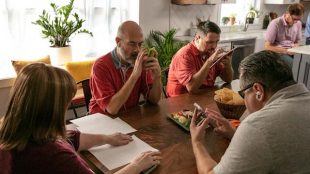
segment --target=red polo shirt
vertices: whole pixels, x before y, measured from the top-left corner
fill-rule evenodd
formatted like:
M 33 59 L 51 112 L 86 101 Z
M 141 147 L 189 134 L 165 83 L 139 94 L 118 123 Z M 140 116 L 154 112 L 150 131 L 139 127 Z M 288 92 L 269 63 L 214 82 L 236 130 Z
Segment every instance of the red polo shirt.
M 167 88 L 167 95 L 170 97 L 177 96 L 184 93 L 188 93 L 186 85 L 191 79 L 193 75 L 199 71 L 205 62 L 206 62 L 207 58 L 204 59 L 200 54 L 199 50 L 195 46 L 193 41 L 192 41 L 178 51 L 174 56 L 170 65 L 168 77 Z M 208 74 L 206 78 L 203 82 L 200 88 L 204 88 L 214 86 L 215 80 L 218 75 L 224 70 L 224 65 L 218 63 L 210 69 Z
M 89 106 L 89 110 L 91 114 L 96 113 L 108 113 L 106 109 L 111 99 L 123 86 L 130 76 L 133 70 L 133 66 L 122 67 L 116 54 L 115 49 L 113 51 L 99 58 L 94 64 L 92 70 L 90 81 L 90 85 L 92 96 Z M 153 81 L 152 77 L 150 72 L 143 71 L 140 77 L 137 81 L 132 91 L 127 91 L 131 93 L 129 97 L 125 103 L 122 107 L 120 111 L 123 111 L 129 109 L 138 105 L 140 94 L 144 94 L 145 99 L 148 94 L 151 88 Z

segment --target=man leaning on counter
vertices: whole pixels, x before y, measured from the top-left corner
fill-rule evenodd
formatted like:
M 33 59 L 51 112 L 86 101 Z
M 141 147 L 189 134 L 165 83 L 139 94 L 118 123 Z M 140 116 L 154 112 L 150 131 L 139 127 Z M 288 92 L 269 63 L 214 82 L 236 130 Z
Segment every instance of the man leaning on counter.
M 266 34 L 265 43 L 265 49 L 268 50 L 274 51 L 281 54 L 281 58 L 285 61 L 291 66 L 292 66 L 293 62 L 293 53 L 289 51 L 288 50 L 288 49 L 299 46 L 298 42 L 300 41 L 302 32 L 302 24 L 300 20 L 302 19 L 304 12 L 304 7 L 302 4 L 298 3 L 294 3 L 294 4 L 289 5 L 284 15 L 273 20 L 271 22 L 268 26 Z

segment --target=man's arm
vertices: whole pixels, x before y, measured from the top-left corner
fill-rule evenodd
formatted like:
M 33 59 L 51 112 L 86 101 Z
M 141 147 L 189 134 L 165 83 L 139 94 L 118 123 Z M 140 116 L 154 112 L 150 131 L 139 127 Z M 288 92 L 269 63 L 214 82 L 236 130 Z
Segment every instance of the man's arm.
M 203 82 L 206 78 L 209 72 L 211 65 L 219 58 L 218 55 L 218 54 L 222 52 L 222 49 L 217 49 L 207 60 L 203 65 L 198 72 L 193 75 L 191 79 L 186 85 L 187 90 L 191 93 L 196 93 L 200 90 L 199 89 Z
M 278 47 L 267 41 L 265 41 L 265 48 L 266 50 L 270 50 L 281 54 L 285 54 L 292 55 L 292 53 L 287 50 L 289 49 Z
M 228 83 L 232 81 L 233 79 L 233 73 L 234 73 L 231 62 L 232 60 L 232 54 L 231 54 L 227 56 L 220 62 L 224 65 L 224 69 L 221 73 L 220 76 L 222 80 Z
M 162 91 L 162 86 L 161 77 L 159 76 L 160 77 L 155 77 L 152 87 L 152 89 L 151 89 L 149 94 L 148 101 L 154 104 L 157 104 L 161 97 Z
M 113 115 L 117 114 L 122 106 L 123 106 L 129 97 L 139 77 L 139 76 L 136 75 L 132 73 L 131 75 L 122 88 L 116 93 L 113 96 L 109 102 L 106 109 L 108 112 L 109 113 Z
M 157 104 L 161 97 L 162 91 L 161 73 L 161 69 L 159 64 L 157 58 L 151 57 L 147 58 L 151 60 L 149 63 L 146 63 L 146 70 L 151 70 L 153 77 L 153 81 L 152 88 L 149 93 L 148 100 L 150 102 L 154 104 Z
M 141 52 L 138 54 L 138 58 L 136 59 L 133 71 L 131 75 L 122 88 L 116 93 L 114 95 L 109 102 L 106 109 L 110 114 L 114 115 L 118 113 L 121 107 L 122 107 L 129 97 L 137 81 L 141 75 L 142 69 L 142 65 L 144 54 L 144 52 Z
M 195 110 L 191 122 L 190 127 L 190 131 L 191 135 L 192 145 L 196 161 L 197 168 L 199 174 L 214 174 L 213 169 L 217 164 L 212 158 L 202 142 L 204 141 L 205 137 L 205 130 L 209 122 L 209 118 L 205 119 L 200 125 L 196 125 L 197 117 L 197 110 Z
M 200 142 L 193 142 L 192 144 L 194 153 L 196 160 L 197 169 L 199 174 L 214 174 L 213 169 L 217 164 L 212 158 L 209 154 L 204 145 Z
M 191 93 L 197 93 L 204 80 L 205 80 L 209 72 L 210 68 L 210 67 L 212 64 L 212 62 L 210 61 L 206 61 L 199 71 L 193 75 L 191 79 L 186 85 L 186 87 L 190 94 Z

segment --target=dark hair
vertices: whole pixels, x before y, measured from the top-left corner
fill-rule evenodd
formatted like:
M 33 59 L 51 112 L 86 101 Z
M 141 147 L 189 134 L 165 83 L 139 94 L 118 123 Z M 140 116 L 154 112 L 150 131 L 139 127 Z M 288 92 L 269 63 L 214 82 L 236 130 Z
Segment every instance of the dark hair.
M 302 4 L 298 3 L 294 3 L 294 4 L 289 5 L 287 9 L 287 13 L 288 11 L 290 15 L 301 16 L 304 14 L 304 6 Z
M 6 150 L 23 150 L 27 145 L 30 142 L 38 144 L 42 144 L 47 142 L 54 141 L 59 138 L 65 138 L 65 123 L 64 118 L 68 105 L 76 92 L 76 84 L 74 79 L 69 73 L 62 69 L 40 63 L 35 63 L 24 67 L 17 77 L 13 87 L 9 105 L 0 127 L 0 148 Z
M 288 64 L 284 62 L 281 58 L 279 54 L 272 51 L 265 50 L 251 55 L 243 59 L 239 66 L 239 70 L 241 83 L 245 86 L 249 85 L 253 83 L 259 83 L 263 84 L 267 92 L 274 93 L 283 88 L 295 83 L 293 77 L 292 71 Z
M 203 34 L 205 35 L 210 32 L 217 33 L 215 34 L 220 34 L 221 32 L 221 30 L 217 24 L 208 20 L 206 21 L 199 21 L 198 25 L 197 26 L 197 31 L 199 34 Z

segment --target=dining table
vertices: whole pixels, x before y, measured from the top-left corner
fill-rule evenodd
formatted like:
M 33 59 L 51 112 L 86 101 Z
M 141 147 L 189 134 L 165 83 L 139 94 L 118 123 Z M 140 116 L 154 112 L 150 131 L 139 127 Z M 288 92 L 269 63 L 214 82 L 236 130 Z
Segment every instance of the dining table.
M 196 94 L 190 94 L 188 93 L 173 97 L 161 99 L 157 105 L 149 104 L 143 104 L 125 112 L 120 113 L 115 116 L 120 118 L 137 130 L 133 134 L 151 146 L 157 149 L 161 152 L 162 159 L 160 163 L 152 173 L 157 174 L 194 174 L 198 173 L 197 171 L 195 157 L 192 148 L 191 137 L 189 132 L 181 127 L 168 117 L 170 113 L 175 113 L 185 109 L 193 111 L 195 107 L 193 104 L 196 103 L 205 108 L 210 108 L 217 111 L 219 110 L 214 100 L 214 91 L 220 88 L 216 86 L 214 87 L 205 89 Z M 211 156 L 216 162 L 219 162 L 230 142 L 231 141 L 213 131 L 213 127 L 206 128 L 206 133 L 204 141 L 204 144 Z M 96 173 L 112 173 L 120 169 L 121 167 L 110 171 L 101 163 L 88 151 L 84 151 L 79 154 L 89 165 L 92 170 Z

